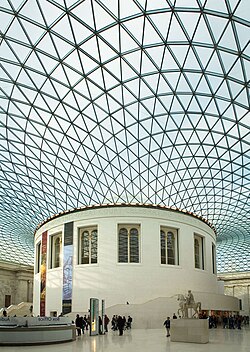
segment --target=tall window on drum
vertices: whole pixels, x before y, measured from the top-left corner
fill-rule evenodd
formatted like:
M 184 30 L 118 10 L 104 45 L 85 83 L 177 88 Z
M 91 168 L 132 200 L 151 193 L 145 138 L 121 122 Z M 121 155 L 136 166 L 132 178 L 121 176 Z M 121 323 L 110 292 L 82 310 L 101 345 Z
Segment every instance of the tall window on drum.
M 61 258 L 62 254 L 62 234 L 60 233 L 61 234 L 52 235 L 50 241 L 50 245 L 51 249 L 50 254 L 51 252 L 50 261 L 50 268 L 56 268 L 61 267 L 62 262 Z
M 160 232 L 161 250 L 161 264 L 178 265 L 178 249 L 177 234 L 177 230 L 168 230 L 163 228 Z
M 118 262 L 121 263 L 139 263 L 139 226 L 137 225 L 129 226 L 131 225 L 121 225 L 120 227 L 119 225 L 118 240 Z
M 86 228 L 84 229 L 80 229 L 79 247 L 80 251 L 79 260 L 79 264 L 96 264 L 97 262 L 97 249 L 98 237 L 97 228 Z
M 195 234 L 194 237 L 194 254 L 195 268 L 204 270 L 204 242 L 203 237 Z

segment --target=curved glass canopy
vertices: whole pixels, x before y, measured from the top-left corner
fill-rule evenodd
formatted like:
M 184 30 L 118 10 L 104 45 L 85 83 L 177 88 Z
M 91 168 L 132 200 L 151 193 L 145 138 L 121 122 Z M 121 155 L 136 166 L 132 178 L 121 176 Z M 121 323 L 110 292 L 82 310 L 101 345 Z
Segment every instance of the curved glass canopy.
M 250 136 L 249 91 L 250 63 L 249 27 L 250 5 L 249 0 L 227 0 L 223 1 L 205 0 L 78 0 L 1 0 L 0 11 L 1 35 L 0 60 L 0 192 L 1 196 L 0 223 L 1 259 L 29 264 L 33 262 L 33 234 L 37 224 L 52 215 L 68 209 L 89 205 L 115 203 L 157 204 L 192 212 L 208 220 L 218 231 L 218 271 L 250 270 L 249 252 L 250 244 L 250 204 L 249 200 L 250 180 Z

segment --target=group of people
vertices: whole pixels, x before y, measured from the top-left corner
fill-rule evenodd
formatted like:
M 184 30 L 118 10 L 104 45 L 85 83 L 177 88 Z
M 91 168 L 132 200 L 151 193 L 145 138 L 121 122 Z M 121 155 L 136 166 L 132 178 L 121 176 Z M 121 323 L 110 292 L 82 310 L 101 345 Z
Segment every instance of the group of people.
M 117 315 L 113 315 L 111 322 L 111 328 L 113 331 L 117 331 L 119 332 L 119 336 L 123 335 L 123 331 L 127 329 L 131 329 L 132 321 L 132 316 L 128 316 L 127 320 L 125 316 Z M 76 316 L 75 323 L 78 337 L 85 333 L 84 332 L 84 331 L 89 329 L 90 321 L 90 316 L 88 315 L 89 316 L 84 315 L 84 317 L 83 317 L 78 314 Z M 98 319 L 99 331 L 100 336 L 104 333 L 108 332 L 108 326 L 110 321 L 109 317 L 105 314 L 104 319 L 100 315 Z
M 133 318 L 129 315 L 127 319 L 126 318 L 124 315 L 123 317 L 120 315 L 113 315 L 111 322 L 112 327 L 110 328 L 114 331 L 118 330 L 120 336 L 123 335 L 123 331 L 127 329 L 127 330 L 131 329 L 132 323 Z
M 78 337 L 79 336 L 82 336 L 80 335 L 85 333 L 84 332 L 86 329 L 87 331 L 90 324 L 90 316 L 84 315 L 84 317 L 77 314 L 76 316 L 75 323 Z

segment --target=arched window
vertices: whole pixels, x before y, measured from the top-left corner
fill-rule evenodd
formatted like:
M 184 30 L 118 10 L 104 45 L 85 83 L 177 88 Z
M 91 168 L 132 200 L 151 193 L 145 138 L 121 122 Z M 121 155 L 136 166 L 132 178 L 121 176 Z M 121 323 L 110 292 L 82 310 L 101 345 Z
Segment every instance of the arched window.
M 204 271 L 204 250 L 203 245 L 204 247 L 203 238 L 203 237 L 198 235 L 194 235 L 194 254 L 195 268 L 199 269 L 203 269 Z
M 97 247 L 98 239 L 97 228 L 85 228 L 79 230 L 80 234 L 79 239 L 79 264 L 96 264 L 97 262 Z
M 162 228 L 160 232 L 160 236 L 161 254 L 161 264 L 179 265 L 178 254 L 178 241 L 177 230 Z
M 119 227 L 118 238 L 118 262 L 121 263 L 139 263 L 139 226 L 137 225 L 123 225 Z
M 57 268 L 61 266 L 62 246 L 62 235 L 60 234 L 55 235 L 51 236 L 51 268 Z

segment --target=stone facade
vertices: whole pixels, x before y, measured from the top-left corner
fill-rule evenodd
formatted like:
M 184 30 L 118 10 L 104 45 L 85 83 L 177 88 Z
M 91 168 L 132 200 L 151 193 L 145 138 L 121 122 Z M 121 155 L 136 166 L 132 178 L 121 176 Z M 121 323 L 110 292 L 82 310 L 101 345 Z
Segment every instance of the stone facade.
M 236 272 L 234 273 L 224 273 L 218 274 L 218 279 L 224 281 L 224 291 L 225 295 L 233 296 L 236 297 L 241 300 L 241 314 L 250 316 L 250 272 Z
M 33 302 L 33 267 L 24 265 L 7 262 L 0 261 L 0 309 L 10 305 L 16 305 L 22 302 Z

